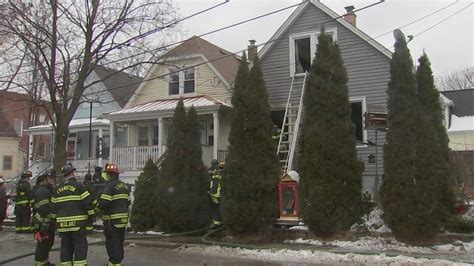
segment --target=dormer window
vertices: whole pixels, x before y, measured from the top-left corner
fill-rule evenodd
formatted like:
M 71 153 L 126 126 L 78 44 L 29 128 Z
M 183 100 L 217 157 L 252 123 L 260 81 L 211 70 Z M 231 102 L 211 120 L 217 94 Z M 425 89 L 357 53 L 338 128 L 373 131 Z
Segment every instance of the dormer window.
M 195 93 L 195 72 L 194 68 L 189 68 L 181 70 L 174 68 L 170 69 L 169 84 L 169 96 L 175 95 L 179 95 Z

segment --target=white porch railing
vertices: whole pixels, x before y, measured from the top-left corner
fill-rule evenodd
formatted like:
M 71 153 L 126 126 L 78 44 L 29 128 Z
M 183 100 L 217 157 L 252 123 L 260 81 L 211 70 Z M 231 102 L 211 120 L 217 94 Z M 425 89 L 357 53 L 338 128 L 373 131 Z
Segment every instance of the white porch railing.
M 113 157 L 114 162 L 118 165 L 120 169 L 129 170 L 141 170 L 144 166 L 149 158 L 156 162 L 160 156 L 159 153 L 159 146 L 130 146 L 128 147 L 115 147 L 112 149 Z

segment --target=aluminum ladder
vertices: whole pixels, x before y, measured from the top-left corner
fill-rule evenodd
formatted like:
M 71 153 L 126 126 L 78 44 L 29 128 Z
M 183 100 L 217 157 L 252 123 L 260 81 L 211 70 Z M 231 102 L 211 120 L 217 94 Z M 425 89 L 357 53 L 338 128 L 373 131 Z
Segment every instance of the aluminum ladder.
M 302 117 L 303 107 L 303 102 L 307 72 L 305 72 L 303 76 L 296 77 L 296 75 L 293 75 L 290 87 L 280 136 L 277 149 L 277 155 L 280 161 L 282 171 L 285 173 L 288 171 L 292 170 L 293 162 L 295 156 L 295 152 L 298 140 L 298 134 Z

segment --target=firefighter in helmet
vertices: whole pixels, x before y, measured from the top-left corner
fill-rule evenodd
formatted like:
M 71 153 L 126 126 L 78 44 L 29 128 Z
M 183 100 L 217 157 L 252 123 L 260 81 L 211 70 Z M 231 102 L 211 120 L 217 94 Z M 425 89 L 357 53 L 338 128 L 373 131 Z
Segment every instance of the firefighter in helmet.
M 106 164 L 103 174 L 106 183 L 102 193 L 99 199 L 99 208 L 103 213 L 102 217 L 104 224 L 104 234 L 106 238 L 106 248 L 109 258 L 109 265 L 120 265 L 124 257 L 124 245 L 125 231 L 129 217 L 128 208 L 130 204 L 130 194 L 128 186 L 126 184 L 119 180 L 119 170 L 116 164 Z
M 209 184 L 209 188 L 210 202 L 212 218 L 212 223 L 211 227 L 213 228 L 222 226 L 221 216 L 220 211 L 221 187 L 222 176 L 221 175 L 222 165 L 220 165 L 217 159 L 213 159 L 210 166 L 209 171 L 210 180 Z
M 49 253 L 54 243 L 55 225 L 54 221 L 53 204 L 51 200 L 53 193 L 55 181 L 55 177 L 50 173 L 39 175 L 37 181 L 38 185 L 35 191 L 34 196 L 35 203 L 33 205 L 34 213 L 32 220 L 33 227 L 35 232 L 34 236 L 37 241 L 37 244 L 35 254 L 35 265 L 55 265 L 49 262 Z
M 83 185 L 76 180 L 75 175 L 76 169 L 71 164 L 67 164 L 62 167 L 63 182 L 59 184 L 55 190 L 52 200 L 55 212 L 57 229 L 61 237 L 61 248 L 60 257 L 61 265 L 87 265 L 87 252 L 88 246 L 86 234 L 86 225 L 89 217 L 94 215 L 94 209 L 93 198 Z
M 31 210 L 30 206 L 33 202 L 33 197 L 31 187 L 29 180 L 32 176 L 32 171 L 26 171 L 21 174 L 21 176 L 16 186 L 16 196 L 14 213 L 16 218 L 15 219 L 15 229 L 16 233 L 30 233 L 31 231 L 30 223 L 31 215 Z

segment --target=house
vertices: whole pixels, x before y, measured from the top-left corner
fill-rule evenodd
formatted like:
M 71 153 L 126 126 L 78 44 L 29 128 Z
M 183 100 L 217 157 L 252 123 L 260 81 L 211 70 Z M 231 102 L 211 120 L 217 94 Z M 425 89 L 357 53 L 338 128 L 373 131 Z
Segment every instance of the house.
M 24 130 L 30 126 L 41 125 L 49 121 L 46 110 L 41 107 L 33 106 L 30 95 L 11 91 L 1 90 L 0 95 L 0 157 L 1 161 L 0 170 L 0 175 L 2 175 L 7 179 L 14 178 L 27 168 L 27 158 L 33 160 L 42 159 L 49 159 L 50 155 L 50 138 L 36 136 L 34 144 L 30 142 L 28 134 Z
M 454 151 L 474 151 L 474 88 L 471 89 L 443 91 L 441 93 L 445 108 L 445 118 L 447 131 L 450 142 L 449 145 L 450 149 Z
M 115 132 L 110 141 L 111 151 L 110 160 L 126 171 L 121 177 L 132 180 L 138 176 L 146 162 L 150 157 L 156 162 L 166 150 L 168 131 L 176 105 L 182 98 L 185 108 L 194 106 L 198 114 L 199 123 L 201 127 L 201 142 L 203 150 L 203 160 L 206 165 L 214 158 L 224 162 L 228 143 L 228 136 L 230 128 L 230 115 L 232 87 L 240 60 L 231 53 L 201 38 L 194 36 L 172 49 L 160 58 L 130 99 L 125 108 L 107 113 L 103 116 L 110 120 L 110 132 Z
M 271 38 L 259 52 L 264 78 L 267 88 L 274 122 L 281 127 L 287 103 L 299 105 L 302 85 L 303 87 L 305 74 L 309 69 L 316 52 L 317 38 L 320 33 L 321 27 L 324 23 L 326 33 L 332 37 L 333 41 L 338 43 L 347 70 L 349 94 L 352 107 L 352 120 L 355 126 L 355 135 L 358 142 L 357 149 L 359 160 L 363 161 L 365 166 L 363 174 L 363 190 L 373 194 L 381 183 L 381 177 L 383 173 L 383 151 L 381 147 L 385 141 L 385 133 L 380 130 L 365 130 L 364 125 L 364 113 L 369 112 L 386 112 L 387 94 L 387 89 L 390 76 L 390 68 L 391 52 L 361 30 L 356 25 L 356 15 L 350 12 L 355 8 L 351 6 L 346 8 L 347 13 L 342 17 L 317 0 L 310 0 L 301 4 L 277 30 Z M 291 85 L 294 91 L 301 91 L 296 95 L 292 95 L 289 100 L 289 92 Z M 293 166 L 297 171 L 297 165 Z
M 109 160 L 110 126 L 109 120 L 102 118 L 102 114 L 117 109 L 124 107 L 142 80 L 140 77 L 106 67 L 102 66 L 94 66 L 92 71 L 86 79 L 86 86 L 88 86 L 83 94 L 83 101 L 79 106 L 74 115 L 69 125 L 69 135 L 67 141 L 67 161 L 71 163 L 77 168 L 80 175 L 85 173 L 96 166 L 103 167 Z M 50 124 L 27 128 L 30 138 L 39 135 L 48 135 L 50 138 L 54 133 Z M 42 160 L 34 170 L 39 171 L 51 167 L 51 160 Z M 115 131 L 116 139 L 122 139 L 124 133 L 121 131 Z M 33 161 L 29 161 L 31 166 Z

